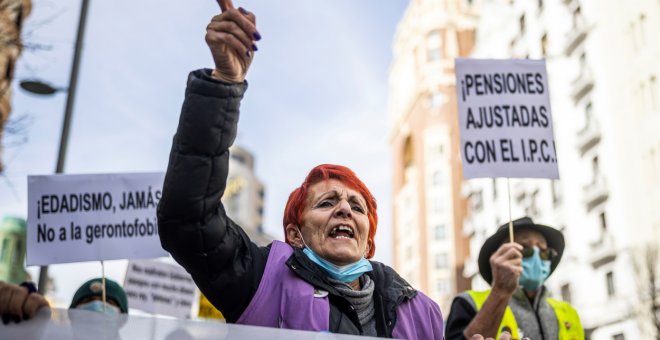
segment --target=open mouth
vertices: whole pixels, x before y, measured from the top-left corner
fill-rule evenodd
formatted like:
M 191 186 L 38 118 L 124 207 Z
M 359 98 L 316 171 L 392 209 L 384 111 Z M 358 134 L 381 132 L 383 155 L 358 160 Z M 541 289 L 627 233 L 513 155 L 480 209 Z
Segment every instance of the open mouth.
M 353 239 L 354 237 L 354 233 L 353 229 L 349 226 L 345 225 L 339 225 L 332 228 L 332 229 L 329 234 L 330 238 L 341 239 Z

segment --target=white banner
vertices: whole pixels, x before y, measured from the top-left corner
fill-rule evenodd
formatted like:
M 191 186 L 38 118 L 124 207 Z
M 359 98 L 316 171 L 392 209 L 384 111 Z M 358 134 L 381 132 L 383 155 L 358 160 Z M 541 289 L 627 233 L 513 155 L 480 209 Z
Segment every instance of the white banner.
M 168 256 L 167 252 L 160 245 L 156 215 L 156 208 L 161 196 L 161 190 L 164 177 L 164 173 L 141 173 L 137 174 L 67 175 L 28 176 L 27 265 L 42 265 L 97 260 L 149 258 Z
M 186 320 L 148 316 L 129 315 L 125 314 L 113 315 L 90 311 L 71 309 L 52 309 L 42 308 L 32 319 L 17 324 L 11 321 L 6 325 L 0 322 L 0 339 L 50 340 L 77 339 L 93 339 L 97 340 L 116 339 L 186 340 L 191 339 L 257 339 L 280 340 L 306 340 L 310 339 L 329 340 L 360 340 L 377 339 L 372 337 L 337 334 L 322 332 L 313 332 L 263 327 L 228 324 L 214 320 L 210 321 L 200 320 Z
M 136 261 L 129 261 L 123 287 L 127 295 L 130 307 L 152 313 L 187 319 L 191 318 L 192 305 L 195 298 L 196 286 L 191 277 L 181 266 L 152 260 L 140 260 Z
M 456 86 L 457 92 L 463 173 L 465 178 L 492 177 L 504 177 L 559 178 L 548 90 L 549 88 L 544 60 L 492 60 L 456 59 L 455 64 L 457 82 Z

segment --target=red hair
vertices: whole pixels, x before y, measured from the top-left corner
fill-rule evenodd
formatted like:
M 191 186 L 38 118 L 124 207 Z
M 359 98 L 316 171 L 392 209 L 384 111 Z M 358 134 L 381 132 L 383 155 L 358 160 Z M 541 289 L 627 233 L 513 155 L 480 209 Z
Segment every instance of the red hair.
M 371 244 L 365 257 L 369 259 L 375 254 L 375 243 L 374 239 L 377 227 L 377 207 L 376 200 L 366 186 L 355 174 L 352 170 L 344 166 L 328 164 L 323 164 L 317 166 L 311 170 L 300 187 L 296 188 L 290 195 L 285 208 L 283 220 L 283 225 L 286 233 L 286 226 L 290 224 L 301 225 L 302 216 L 310 187 L 315 184 L 323 180 L 335 179 L 340 181 L 350 188 L 359 192 L 366 202 L 369 225 L 368 239 Z

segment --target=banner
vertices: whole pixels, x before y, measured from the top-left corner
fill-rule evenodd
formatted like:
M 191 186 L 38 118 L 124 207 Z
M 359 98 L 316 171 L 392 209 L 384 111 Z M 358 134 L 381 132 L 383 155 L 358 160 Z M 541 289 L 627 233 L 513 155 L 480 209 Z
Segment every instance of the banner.
M 157 228 L 156 208 L 161 196 L 161 190 L 164 177 L 164 173 L 141 173 L 137 174 L 67 175 L 28 176 L 27 265 L 42 265 L 98 260 L 150 258 L 160 257 L 169 255 L 161 247 Z
M 195 296 L 196 286 L 191 277 L 181 266 L 152 260 L 138 260 L 136 261 L 129 261 L 123 287 L 126 293 L 130 307 L 154 314 L 160 314 L 187 319 L 191 318 L 192 306 Z
M 52 309 L 42 308 L 33 319 L 23 321 L 17 324 L 11 321 L 7 324 L 0 323 L 0 339 L 48 340 L 53 339 L 145 339 L 157 340 L 220 339 L 257 339 L 280 340 L 298 340 L 317 339 L 338 340 L 347 339 L 360 340 L 377 339 L 372 337 L 316 332 L 302 331 L 285 329 L 229 324 L 215 320 L 185 320 L 152 316 L 143 316 L 128 314 L 111 315 L 91 311 L 71 309 Z
M 492 60 L 456 59 L 455 64 L 457 81 L 456 86 L 457 92 L 463 174 L 465 178 L 492 177 L 504 177 L 559 178 L 548 90 L 549 88 L 544 60 Z

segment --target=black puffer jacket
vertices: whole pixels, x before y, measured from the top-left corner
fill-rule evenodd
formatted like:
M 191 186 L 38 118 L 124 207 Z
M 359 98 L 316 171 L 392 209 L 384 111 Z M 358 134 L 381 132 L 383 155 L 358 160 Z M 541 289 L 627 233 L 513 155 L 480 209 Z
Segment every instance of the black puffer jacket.
M 252 243 L 241 227 L 227 217 L 220 199 L 225 189 L 228 171 L 229 149 L 236 136 L 240 102 L 247 87 L 246 83 L 239 85 L 228 85 L 210 78 L 210 70 L 198 70 L 190 74 L 184 102 L 177 132 L 173 144 L 158 211 L 159 230 L 162 246 L 189 272 L 200 289 L 214 306 L 220 310 L 229 322 L 235 322 L 247 307 L 256 291 L 264 271 L 270 247 L 259 247 Z M 335 333 L 362 334 L 357 314 L 341 293 L 330 284 L 321 269 L 297 249 L 286 263 L 296 274 L 315 287 L 328 291 L 330 295 L 330 331 Z M 415 296 L 416 292 L 388 266 L 372 261 L 374 270 L 369 273 L 375 284 L 374 301 L 377 332 L 379 336 L 391 337 L 392 331 L 396 323 L 396 306 Z

